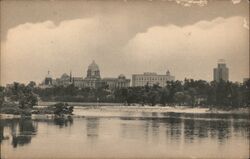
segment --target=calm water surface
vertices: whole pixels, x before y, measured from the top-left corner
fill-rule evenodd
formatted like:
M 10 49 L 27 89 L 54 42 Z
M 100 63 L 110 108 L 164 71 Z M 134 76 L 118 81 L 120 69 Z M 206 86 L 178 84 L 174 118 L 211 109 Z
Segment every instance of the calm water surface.
M 248 117 L 239 115 L 221 114 L 197 114 L 171 113 L 119 112 L 119 114 L 110 112 L 105 116 L 95 114 L 89 110 L 84 109 L 76 111 L 82 111 L 85 117 L 76 116 L 71 118 L 63 119 L 44 118 L 37 116 L 30 119 L 1 119 L 0 135 L 1 141 L 1 158 L 6 159 L 11 159 L 20 158 L 24 159 L 47 158 L 182 158 L 249 158 L 249 122 Z

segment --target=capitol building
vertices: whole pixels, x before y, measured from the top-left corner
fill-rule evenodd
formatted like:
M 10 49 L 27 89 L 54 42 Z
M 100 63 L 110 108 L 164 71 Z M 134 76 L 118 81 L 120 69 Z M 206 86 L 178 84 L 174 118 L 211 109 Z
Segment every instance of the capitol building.
M 60 78 L 53 79 L 49 71 L 42 83 L 38 86 L 41 88 L 49 88 L 55 86 L 63 86 L 65 87 L 69 85 L 73 85 L 78 88 L 94 88 L 94 89 L 98 88 L 103 87 L 111 89 L 122 88 L 130 87 L 130 82 L 131 80 L 126 78 L 125 75 L 121 74 L 118 77 L 114 78 L 115 77 L 109 78 L 101 78 L 101 75 L 100 70 L 98 65 L 97 65 L 94 60 L 88 67 L 87 72 L 87 76 L 85 77 L 73 77 L 71 71 L 69 74 L 63 73 Z M 170 71 L 167 71 L 166 74 L 158 74 L 154 72 L 146 72 L 142 74 L 133 74 L 132 77 L 132 87 L 142 87 L 146 85 L 152 86 L 156 84 L 157 86 L 158 84 L 161 88 L 166 86 L 168 81 L 174 81 L 175 77 L 170 74 Z
M 67 86 L 72 84 L 77 87 L 80 88 L 98 88 L 108 86 L 109 89 L 121 88 L 130 86 L 130 79 L 128 79 L 122 74 L 120 75 L 116 78 L 101 78 L 99 66 L 93 61 L 88 67 L 87 72 L 87 76 L 85 77 L 72 77 L 72 75 L 71 71 L 69 75 L 65 73 L 59 78 L 53 79 L 49 71 L 44 80 L 40 85 L 41 88 L 47 88 L 55 86 Z

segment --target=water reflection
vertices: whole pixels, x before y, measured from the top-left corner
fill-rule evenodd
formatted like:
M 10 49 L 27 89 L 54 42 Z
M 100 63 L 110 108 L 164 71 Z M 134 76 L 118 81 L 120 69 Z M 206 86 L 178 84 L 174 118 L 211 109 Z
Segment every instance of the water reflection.
M 9 140 L 7 139 L 9 139 L 11 135 L 12 141 L 11 143 L 14 148 L 15 148 L 18 146 L 22 146 L 27 144 L 31 142 L 32 137 L 36 135 L 37 129 L 37 123 L 31 120 L 33 119 L 29 118 L 22 118 L 20 119 L 9 119 L 1 120 L 1 126 L 0 130 L 1 138 L 1 143 L 3 139 Z M 10 132 L 9 134 L 10 136 L 4 136 L 4 130 L 6 129 L 8 128 Z
M 155 136 L 155 137 L 158 141 L 159 131 L 159 122 L 156 120 L 152 120 L 152 130 L 153 134 L 152 132 L 153 136 Z M 158 113 L 152 113 L 152 117 L 155 118 L 159 117 L 158 116 Z
M 82 151 L 90 155 L 95 154 L 113 151 L 113 147 L 108 145 L 119 144 L 115 148 L 117 154 L 121 154 L 126 152 L 133 151 L 133 145 L 140 146 L 140 151 L 146 156 L 151 149 L 153 155 L 158 150 L 164 155 L 174 153 L 178 153 L 187 151 L 186 154 L 199 153 L 195 151 L 201 146 L 210 154 L 221 155 L 217 148 L 223 149 L 223 145 L 227 151 L 223 153 L 230 153 L 228 149 L 232 150 L 240 144 L 243 154 L 249 143 L 249 128 L 250 124 L 248 118 L 240 116 L 226 115 L 193 114 L 173 113 L 140 113 L 140 116 L 131 115 L 126 117 L 92 117 L 76 118 L 68 117 L 64 118 L 20 119 L 0 119 L 0 141 L 4 148 L 6 153 L 10 152 L 15 154 L 16 151 L 25 151 L 25 149 L 19 149 L 20 146 L 27 147 L 30 145 L 39 149 L 43 144 L 51 145 L 50 148 L 43 147 L 43 151 L 48 151 L 52 153 L 51 149 L 59 150 L 56 145 L 60 145 L 60 149 L 67 150 L 67 145 L 75 147 L 69 150 L 75 153 L 77 158 L 81 158 Z M 84 147 L 84 150 L 79 148 Z M 210 144 L 215 148 L 213 149 Z M 198 154 L 201 156 L 202 159 L 202 154 Z
M 54 118 L 54 124 L 59 126 L 60 128 L 69 126 L 73 124 L 73 118 L 70 116 L 66 116 L 68 117 L 58 117 Z
M 94 138 L 98 137 L 99 123 L 100 118 L 99 120 L 99 118 L 91 117 L 90 118 L 86 118 L 87 125 L 86 123 L 87 136 L 90 138 Z
M 244 116 L 228 114 L 192 114 L 170 113 L 161 113 L 160 115 L 157 113 L 153 113 L 149 116 L 147 114 L 141 113 L 148 117 L 122 117 L 119 119 L 128 121 L 131 120 L 140 120 L 145 122 L 141 128 L 139 124 L 135 129 L 133 124 L 129 123 L 129 122 L 121 124 L 121 136 L 127 138 L 140 138 L 140 135 L 144 136 L 147 141 L 149 136 L 149 135 L 153 135 L 154 141 L 158 141 L 159 133 L 165 129 L 166 135 L 166 140 L 171 140 L 177 142 L 183 139 L 181 138 L 183 135 L 184 142 L 191 143 L 195 140 L 201 140 L 207 138 L 212 138 L 216 140 L 221 144 L 225 143 L 232 135 L 241 136 L 247 137 L 249 140 L 249 128 L 250 124 L 246 117 Z
M 179 141 L 180 140 L 182 127 L 182 121 L 183 123 L 182 119 L 178 118 L 166 118 L 164 121 L 166 128 L 166 132 L 167 138 L 171 138 L 169 139 L 174 140 Z
M 0 142 L 1 144 L 3 140 L 7 140 L 12 139 L 11 143 L 14 148 L 18 147 L 19 146 L 23 146 L 30 143 L 33 137 L 35 137 L 37 133 L 39 123 L 45 123 L 49 124 L 53 123 L 53 125 L 58 125 L 60 128 L 68 126 L 73 124 L 73 118 L 69 116 L 66 118 L 52 118 L 36 119 L 26 118 L 6 119 L 1 119 L 0 122 Z M 4 135 L 5 133 L 4 134 L 5 130 L 8 135 Z
M 18 131 L 15 126 L 13 130 L 12 128 L 12 144 L 14 148 L 18 146 L 22 146 L 26 144 L 30 143 L 33 136 L 36 135 L 37 127 L 37 123 L 35 123 L 30 119 L 20 119 L 18 123 L 17 122 Z

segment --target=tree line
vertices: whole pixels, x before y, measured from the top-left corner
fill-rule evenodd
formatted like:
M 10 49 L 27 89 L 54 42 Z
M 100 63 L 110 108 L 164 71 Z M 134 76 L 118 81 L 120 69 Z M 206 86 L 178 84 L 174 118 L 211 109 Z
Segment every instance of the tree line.
M 139 103 L 143 105 L 145 104 L 153 106 L 157 104 L 166 105 L 171 105 L 194 106 L 206 106 L 225 107 L 230 108 L 245 107 L 250 105 L 250 82 L 249 80 L 243 83 L 229 82 L 222 81 L 218 82 L 213 81 L 211 82 L 207 82 L 203 80 L 198 80 L 186 79 L 183 81 L 168 81 L 166 87 L 159 87 L 157 84 L 151 87 L 147 86 L 141 87 L 135 87 L 119 89 L 115 91 L 115 95 L 120 101 L 128 103 Z
M 112 89 L 112 90 L 105 86 L 96 89 L 90 88 L 78 88 L 73 85 L 65 86 L 67 87 L 60 86 L 56 86 L 44 89 L 37 87 L 35 83 L 31 82 L 27 85 L 16 83 L 12 84 L 9 88 L 0 87 L 0 104 L 4 102 L 4 97 L 14 101 L 18 101 L 22 107 L 28 107 L 33 105 L 37 102 L 38 98 L 44 101 L 69 102 L 102 102 L 123 103 L 127 105 L 135 104 L 146 105 L 152 105 L 150 106 L 159 105 L 165 106 L 167 105 L 171 106 L 175 105 L 188 106 L 210 106 L 226 108 L 231 108 L 246 107 L 250 105 L 250 80 L 243 83 L 234 82 L 221 80 L 220 82 L 213 81 L 209 82 L 202 80 L 185 79 L 184 81 L 168 81 L 165 87 L 161 87 L 156 84 L 152 86 L 146 85 L 142 87 L 133 87 Z
M 4 88 L 6 87 L 0 87 L 0 106 L 5 106 L 6 104 L 13 103 L 13 104 L 18 103 L 18 106 L 22 109 L 30 109 L 35 105 L 37 104 L 38 99 L 37 95 L 33 92 L 35 86 L 35 82 L 31 82 L 27 85 L 14 82 L 11 86 Z

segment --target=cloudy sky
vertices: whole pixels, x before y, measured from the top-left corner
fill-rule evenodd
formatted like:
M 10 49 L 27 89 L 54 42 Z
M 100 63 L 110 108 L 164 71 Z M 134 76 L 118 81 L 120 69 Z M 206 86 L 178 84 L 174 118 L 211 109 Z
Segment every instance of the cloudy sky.
M 16 82 L 26 82 L 32 81 L 41 82 L 49 69 L 53 77 L 57 77 L 72 70 L 74 76 L 86 76 L 87 67 L 94 59 L 99 66 L 102 77 L 115 77 L 122 73 L 130 78 L 133 73 L 152 72 L 163 74 L 168 70 L 179 80 L 183 80 L 185 77 L 197 79 L 212 80 L 213 69 L 217 64 L 218 59 L 225 59 L 230 71 L 230 80 L 241 82 L 243 78 L 248 77 L 249 67 L 249 2 L 245 0 L 155 0 L 148 1 L 142 0 L 133 1 L 113 0 L 100 1 L 96 0 L 80 0 L 70 1 L 62 0 L 40 1 L 26 1 L 2 0 L 1 5 L 1 84 Z

